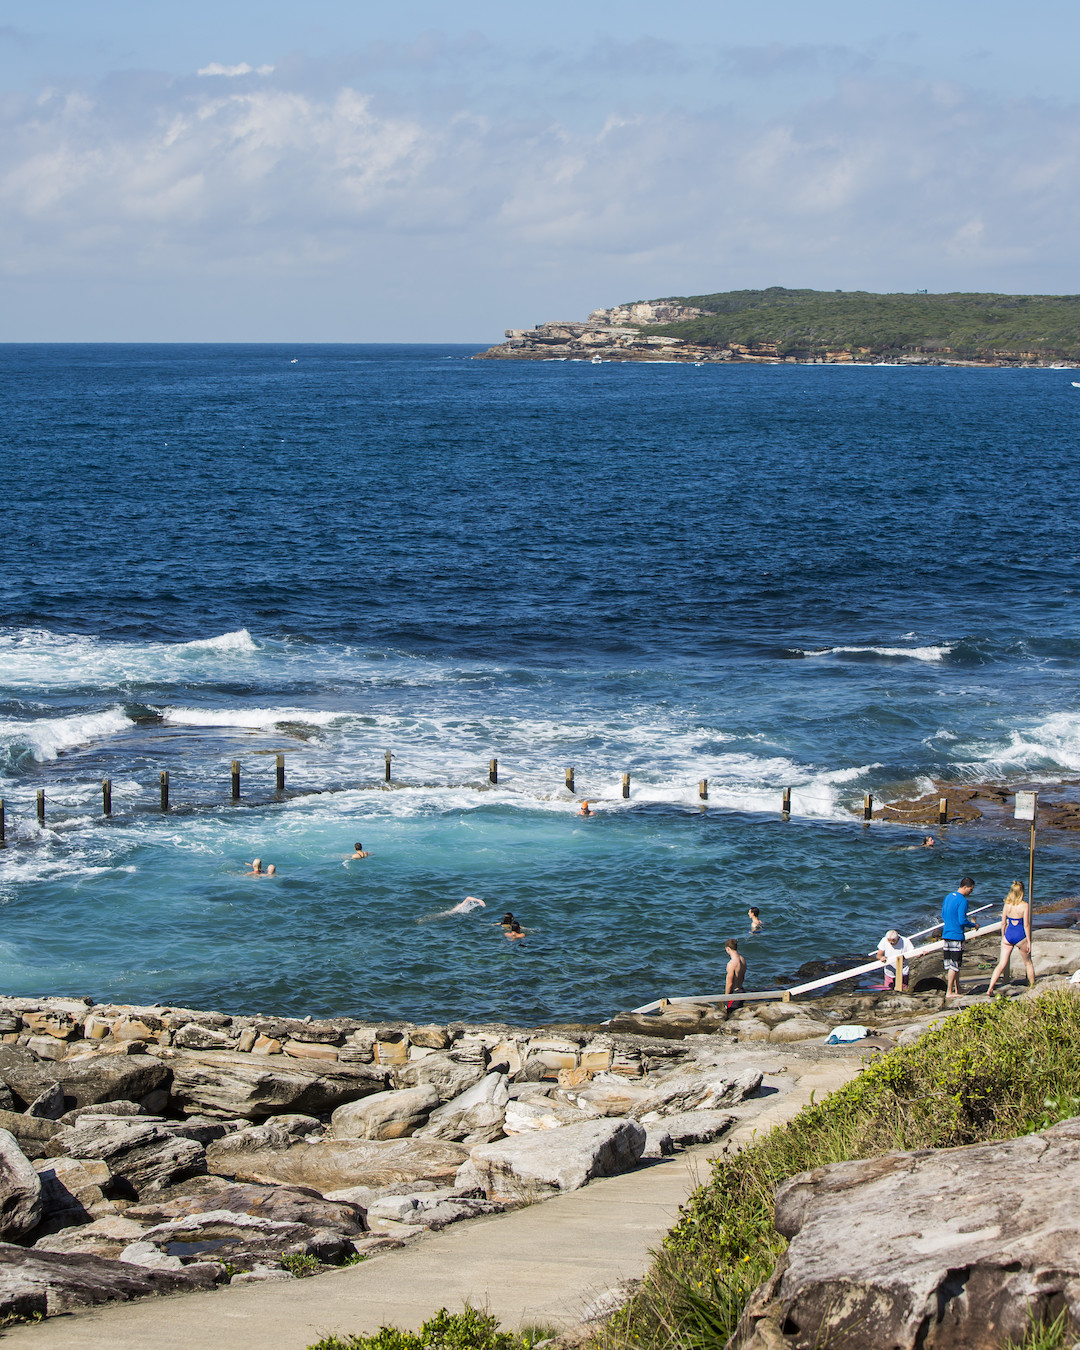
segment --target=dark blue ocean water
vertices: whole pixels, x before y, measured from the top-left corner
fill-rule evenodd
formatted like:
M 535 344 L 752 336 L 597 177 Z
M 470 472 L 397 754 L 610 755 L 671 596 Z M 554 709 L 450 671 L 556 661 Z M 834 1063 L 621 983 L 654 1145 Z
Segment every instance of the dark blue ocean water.
M 857 822 L 862 795 L 928 790 L 935 776 L 1022 782 L 1080 776 L 1080 575 L 1076 558 L 1080 397 L 1068 371 L 474 362 L 464 346 L 0 346 L 3 565 L 0 569 L 0 780 L 11 846 L 0 856 L 0 987 L 269 1011 L 523 1019 L 606 1014 L 665 993 L 713 992 L 727 936 L 745 934 L 747 906 L 761 906 L 766 932 L 746 942 L 752 984 L 766 985 L 812 958 L 868 950 L 887 927 L 928 919 L 965 869 L 995 901 L 1027 862 L 1017 833 L 950 828 L 934 850 L 912 851 L 917 831 Z M 1075 846 L 1048 838 L 1040 852 L 1038 901 L 1077 890 Z M 492 924 L 507 907 L 523 918 L 529 938 L 509 945 Z M 568 764 L 598 813 L 584 821 L 562 783 Z M 283 751 L 292 795 L 275 800 L 272 756 Z M 173 813 L 156 811 L 160 770 L 170 771 Z M 273 880 L 241 875 L 254 855 L 278 866 Z M 487 911 L 442 916 L 468 894 L 486 899 Z M 229 802 L 230 760 L 242 761 L 242 804 Z M 100 818 L 101 778 L 112 778 L 116 815 Z M 33 794 L 46 790 L 46 828 L 36 827 Z M 783 787 L 793 787 L 793 820 L 778 818 Z M 393 752 L 393 787 L 382 784 L 384 750 Z M 490 757 L 499 757 L 499 786 L 486 784 Z M 372 856 L 346 862 L 356 838 Z

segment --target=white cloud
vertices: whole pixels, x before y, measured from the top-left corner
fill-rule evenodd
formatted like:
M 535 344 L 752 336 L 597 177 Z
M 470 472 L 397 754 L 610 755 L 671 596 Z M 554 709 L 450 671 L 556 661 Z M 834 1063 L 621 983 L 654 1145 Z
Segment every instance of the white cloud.
M 414 101 L 392 104 L 348 83 L 327 91 L 280 76 L 273 83 L 227 85 L 162 79 L 89 90 L 56 90 L 0 104 L 0 272 L 26 277 L 158 282 L 189 294 L 213 295 L 225 276 L 255 288 L 325 279 L 328 290 L 361 286 L 372 327 L 437 289 L 464 314 L 484 293 L 484 326 L 517 323 L 519 298 L 568 314 L 629 298 L 749 285 L 1065 290 L 1074 288 L 1074 222 L 1080 206 L 1080 108 L 1031 100 L 1006 102 L 946 83 L 852 79 L 833 94 L 783 114 L 748 116 L 722 104 L 710 109 L 612 113 L 589 126 L 548 118 L 481 115 L 460 98 L 455 113 Z
M 254 67 L 245 62 L 233 65 L 224 65 L 215 61 L 197 71 L 198 76 L 218 76 L 233 77 L 256 73 L 262 75 L 273 73 L 275 66 L 266 64 Z

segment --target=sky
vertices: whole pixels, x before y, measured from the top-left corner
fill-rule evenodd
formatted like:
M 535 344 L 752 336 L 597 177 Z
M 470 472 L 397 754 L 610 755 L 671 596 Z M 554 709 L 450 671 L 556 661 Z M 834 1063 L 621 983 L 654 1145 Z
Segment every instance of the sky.
M 306 1 L 0 0 L 0 341 L 497 342 L 503 331 L 644 298 L 776 285 L 830 289 L 1079 292 L 1075 222 L 1080 216 L 1080 5 L 1053 0 L 1026 8 L 993 0 L 911 0 L 899 7 L 826 0 L 747 5 L 745 0 L 576 0 L 529 6 L 484 0 Z

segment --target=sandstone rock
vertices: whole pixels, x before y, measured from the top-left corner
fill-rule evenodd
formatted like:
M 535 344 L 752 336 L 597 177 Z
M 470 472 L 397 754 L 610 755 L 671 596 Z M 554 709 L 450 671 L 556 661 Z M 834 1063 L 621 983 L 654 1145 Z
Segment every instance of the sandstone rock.
M 44 1156 L 49 1142 L 63 1127 L 57 1122 L 29 1116 L 25 1114 L 0 1110 L 0 1129 L 5 1129 L 16 1138 L 23 1153 L 30 1158 L 36 1158 Z
M 131 1101 L 115 1101 L 74 1108 L 64 1113 L 59 1119 L 60 1125 L 70 1125 L 85 1115 L 104 1115 L 120 1117 L 135 1117 L 145 1115 L 145 1110 L 139 1103 Z
M 497 1139 L 503 1135 L 503 1123 L 509 1096 L 507 1080 L 504 1074 L 491 1073 L 464 1093 L 433 1111 L 426 1125 L 418 1132 L 420 1137 L 464 1142 L 467 1146 Z
M 477 1060 L 466 1060 L 459 1058 L 457 1050 L 443 1052 L 437 1051 L 419 1060 L 415 1060 L 399 1066 L 394 1070 L 394 1081 L 398 1088 L 403 1088 L 429 1085 L 435 1088 L 443 1102 L 452 1100 L 482 1080 L 485 1075 L 484 1065 Z
M 226 1033 L 194 1023 L 188 1023 L 173 1033 L 173 1046 L 196 1050 L 219 1049 L 231 1049 L 234 1044 L 233 1038 Z
M 647 1116 L 640 1122 L 650 1130 L 663 1130 L 669 1134 L 673 1142 L 684 1146 L 693 1144 L 710 1142 L 722 1135 L 734 1122 L 735 1117 L 727 1113 L 702 1109 L 655 1117 Z
M 159 1124 L 118 1118 L 83 1116 L 73 1127 L 65 1127 L 49 1143 L 50 1156 L 68 1156 L 105 1161 L 114 1178 L 126 1184 L 138 1198 L 154 1194 L 181 1178 L 206 1171 L 205 1150 L 194 1141 L 177 1137 Z
M 824 1039 L 829 1036 L 831 1029 L 828 1025 L 808 1016 L 797 1016 L 784 1021 L 771 1029 L 768 1038 L 769 1044 L 788 1043 L 817 1038 Z
M 447 1048 L 450 1044 L 445 1027 L 436 1025 L 416 1027 L 410 1033 L 410 1041 L 412 1046 L 439 1050 Z
M 284 1053 L 294 1058 L 336 1062 L 339 1057 L 338 1049 L 332 1044 L 309 1042 L 296 1039 L 291 1039 L 282 1043 L 282 1049 Z
M 657 1124 L 645 1125 L 646 1131 L 646 1141 L 644 1150 L 642 1154 L 642 1160 L 652 1160 L 672 1155 L 674 1151 L 674 1141 L 671 1134 L 661 1126 Z
M 715 1110 L 720 1107 L 734 1105 L 753 1095 L 761 1088 L 762 1073 L 754 1068 L 735 1073 L 722 1067 L 702 1068 L 692 1066 L 667 1075 L 650 1088 L 658 1104 L 657 1108 L 664 1114 L 696 1110 Z M 636 1108 L 632 1114 L 639 1114 Z
M 596 1076 L 590 1085 L 579 1089 L 565 1089 L 562 1094 L 570 1104 L 596 1115 L 615 1117 L 622 1117 L 654 1109 L 659 1101 L 652 1087 L 628 1081 L 620 1076 L 604 1074 Z
M 503 1128 L 506 1135 L 516 1135 L 538 1130 L 549 1130 L 572 1124 L 579 1124 L 599 1117 L 596 1111 L 554 1100 L 545 1096 L 519 1098 L 508 1101 L 505 1111 Z
M 252 1049 L 257 1039 L 257 1034 L 255 1030 L 249 1027 L 244 1029 L 239 1036 L 236 1049 L 241 1052 L 250 1052 Z
M 1080 1119 L 1071 1119 L 1038 1135 L 957 1149 L 898 1154 L 823 1167 L 791 1179 L 777 1190 L 776 1227 L 792 1241 L 772 1277 L 752 1296 L 732 1344 L 758 1350 L 828 1345 L 833 1350 L 860 1350 L 869 1345 L 908 1350 L 996 1350 L 1008 1340 L 1023 1342 L 1033 1321 L 1051 1320 L 1062 1307 L 1073 1320 L 1080 1318 L 1080 1215 L 1073 1199 L 1080 1181 Z
M 34 1036 L 48 1035 L 61 1040 L 68 1040 L 76 1038 L 80 1031 L 80 1025 L 71 1014 L 51 1011 L 27 1011 L 20 1016 L 23 1024 Z
M 219 1210 L 193 1214 L 150 1227 L 142 1238 L 170 1256 L 227 1261 L 235 1265 L 250 1266 L 260 1258 L 272 1258 L 287 1254 L 313 1255 L 328 1263 L 336 1263 L 351 1255 L 353 1250 L 348 1234 L 332 1228 L 314 1228 L 306 1224 L 275 1220 L 267 1217 Z
M 252 1053 L 270 1055 L 283 1053 L 281 1040 L 261 1034 L 259 1034 L 250 1048 Z
M 65 1099 L 64 1092 L 59 1083 L 53 1083 L 48 1087 L 29 1105 L 25 1114 L 30 1117 L 52 1121 L 57 1121 L 65 1112 Z
M 22 1102 L 28 1105 L 56 1082 L 62 1086 L 68 1108 L 123 1099 L 137 1102 L 149 1092 L 167 1083 L 170 1077 L 169 1068 L 156 1058 L 143 1054 L 91 1053 L 79 1059 L 47 1064 L 38 1063 L 20 1047 L 0 1046 L 0 1076 Z
M 287 1148 L 301 1139 L 314 1134 L 321 1134 L 323 1126 L 317 1118 L 300 1114 L 283 1114 L 269 1119 L 259 1126 L 252 1126 L 224 1135 L 221 1139 L 212 1141 L 208 1145 L 208 1162 L 214 1171 L 215 1164 L 233 1154 L 245 1153 L 274 1147 Z
M 98 1217 L 90 1223 L 64 1230 L 40 1239 L 34 1245 L 34 1251 L 71 1252 L 81 1252 L 117 1260 L 121 1251 L 131 1243 L 141 1239 L 145 1231 L 145 1226 L 120 1215 Z
M 222 1277 L 221 1267 L 216 1265 L 192 1265 L 181 1271 L 150 1270 L 84 1253 L 61 1253 L 0 1244 L 0 1318 L 42 1316 L 115 1300 L 124 1300 L 151 1295 L 212 1288 Z
M 311 1187 L 323 1194 L 357 1186 L 385 1187 L 395 1183 L 429 1180 L 446 1184 L 452 1182 L 458 1167 L 468 1158 L 468 1150 L 456 1144 L 412 1139 L 388 1140 L 328 1140 L 317 1143 L 298 1143 L 285 1150 L 267 1149 L 219 1156 L 217 1151 L 226 1141 L 210 1146 L 208 1153 L 209 1166 L 216 1172 L 239 1180 Z
M 42 1212 L 41 1229 L 50 1232 L 75 1224 L 85 1224 L 94 1219 L 116 1212 L 116 1207 L 104 1194 L 112 1179 L 108 1165 L 99 1160 L 65 1157 L 39 1160 L 35 1166 L 42 1186 Z
M 122 1249 L 117 1259 L 127 1263 L 153 1269 L 162 1269 L 177 1270 L 182 1269 L 184 1264 L 179 1257 L 169 1255 L 149 1241 L 137 1240 Z
M 303 1187 L 226 1183 L 214 1178 L 204 1178 L 198 1187 L 186 1194 L 173 1194 L 128 1207 L 124 1217 L 152 1226 L 206 1213 L 223 1211 L 292 1224 L 302 1224 L 314 1229 L 332 1228 L 352 1236 L 365 1231 L 364 1210 L 355 1204 L 324 1199 L 317 1191 Z
M 26 1042 L 26 1048 L 32 1052 L 39 1060 L 50 1061 L 60 1061 L 66 1058 L 68 1051 L 68 1047 L 66 1043 L 46 1035 L 31 1035 Z
M 284 1056 L 271 1063 L 257 1056 L 236 1051 L 184 1053 L 172 1061 L 173 1076 L 172 1095 L 182 1109 L 202 1114 L 259 1119 L 282 1112 L 318 1113 L 372 1094 L 386 1088 L 385 1074 L 365 1066 L 304 1062 Z
M 645 1146 L 646 1131 L 634 1121 L 605 1119 L 548 1131 L 539 1131 L 477 1146 L 470 1151 L 470 1162 L 482 1180 L 485 1193 L 491 1198 L 506 1200 L 579 1188 L 594 1178 L 621 1174 L 637 1166 Z
M 336 1139 L 395 1139 L 409 1136 L 428 1121 L 429 1116 L 441 1104 L 439 1094 L 432 1086 L 425 1085 L 416 1088 L 382 1092 L 337 1108 L 331 1117 L 331 1132 Z
M 0 1129 L 0 1237 L 4 1242 L 29 1234 L 39 1223 L 42 1216 L 42 1187 L 37 1172 L 21 1150 L 15 1137 L 8 1130 Z
M 294 1278 L 292 1274 L 276 1263 L 255 1263 L 249 1271 L 237 1272 L 232 1278 L 229 1284 L 261 1283 L 272 1281 L 290 1280 Z
M 369 1212 L 371 1218 L 431 1228 L 436 1230 L 458 1221 L 500 1211 L 504 1205 L 479 1196 L 462 1196 L 452 1189 L 413 1195 L 386 1197 L 375 1202 Z

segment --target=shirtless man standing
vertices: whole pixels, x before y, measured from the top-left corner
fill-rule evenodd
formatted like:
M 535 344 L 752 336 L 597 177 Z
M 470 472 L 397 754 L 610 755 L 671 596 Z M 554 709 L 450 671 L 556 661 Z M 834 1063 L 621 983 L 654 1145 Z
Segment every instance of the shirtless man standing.
M 742 991 L 747 965 L 745 957 L 740 954 L 738 950 L 737 940 L 733 938 L 728 940 L 725 945 L 728 961 L 725 989 L 725 993 L 729 995 L 737 994 Z M 730 999 L 727 1005 L 729 1010 L 736 1005 L 738 999 Z

